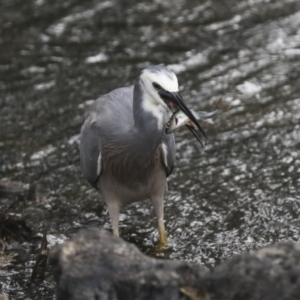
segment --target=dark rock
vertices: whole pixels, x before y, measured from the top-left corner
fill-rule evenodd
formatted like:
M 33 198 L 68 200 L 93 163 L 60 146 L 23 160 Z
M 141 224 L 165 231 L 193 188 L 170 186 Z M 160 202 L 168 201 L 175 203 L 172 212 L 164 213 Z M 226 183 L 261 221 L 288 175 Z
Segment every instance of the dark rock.
M 267 247 L 258 251 L 236 256 L 211 271 L 206 271 L 203 267 L 184 262 L 165 260 L 158 260 L 145 256 L 133 245 L 102 230 L 94 229 L 83 231 L 64 244 L 56 247 L 52 252 L 50 258 L 55 278 L 58 284 L 58 300 L 120 299 L 183 299 L 202 300 L 206 299 L 217 300 L 259 300 L 293 300 L 300 299 L 300 246 L 292 243 L 282 243 Z
M 4 248 L 8 248 L 8 244 L 11 244 L 15 242 L 21 243 L 27 241 L 28 241 L 32 238 L 33 234 L 32 229 L 27 225 L 25 220 L 21 219 L 17 218 L 19 217 L 12 216 L 7 212 L 9 212 L 9 208 L 4 208 L 0 207 L 0 242 L 3 246 Z
M 267 300 L 293 300 L 300 299 L 300 245 L 288 242 L 273 245 L 253 252 L 236 256 L 217 267 L 211 272 L 206 274 L 206 286 L 211 295 L 211 299 L 247 299 L 256 300 L 260 299 Z
M 73 238 L 62 245 L 57 246 L 52 252 L 50 258 L 50 263 L 53 267 L 54 276 L 58 284 L 58 300 L 67 299 L 77 300 L 114 299 L 175 299 L 187 299 L 184 295 L 189 288 L 200 290 L 199 295 L 205 296 L 204 284 L 201 287 L 201 278 L 205 271 L 201 266 L 194 265 L 184 262 L 165 260 L 157 260 L 143 255 L 135 246 L 120 239 L 103 230 L 92 229 L 90 230 L 81 232 Z

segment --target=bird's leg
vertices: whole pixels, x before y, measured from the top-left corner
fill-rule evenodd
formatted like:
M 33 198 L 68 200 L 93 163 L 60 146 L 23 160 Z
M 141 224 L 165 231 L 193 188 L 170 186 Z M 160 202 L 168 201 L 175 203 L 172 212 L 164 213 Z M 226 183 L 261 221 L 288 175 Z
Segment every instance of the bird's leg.
M 151 198 L 152 203 L 154 208 L 155 213 L 157 217 L 159 234 L 160 238 L 159 245 L 162 246 L 166 246 L 168 243 L 167 236 L 166 232 L 163 217 L 164 219 L 164 192 L 162 195 L 156 196 Z
M 163 218 L 159 218 L 158 221 L 158 226 L 160 238 L 160 244 L 162 245 L 166 245 L 168 244 L 167 235 L 165 229 L 164 221 Z
M 118 203 L 109 201 L 108 203 L 107 201 L 107 205 L 109 213 L 112 226 L 113 232 L 114 235 L 119 237 L 119 218 L 120 206 Z

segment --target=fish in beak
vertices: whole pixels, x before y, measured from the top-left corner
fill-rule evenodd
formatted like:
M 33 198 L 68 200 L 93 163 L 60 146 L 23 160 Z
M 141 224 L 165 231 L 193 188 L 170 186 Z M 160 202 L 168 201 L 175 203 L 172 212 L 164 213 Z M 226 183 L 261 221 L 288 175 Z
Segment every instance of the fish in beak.
M 205 133 L 194 115 L 186 105 L 184 102 L 182 97 L 179 92 L 169 92 L 164 90 L 160 90 L 159 93 L 160 96 L 170 109 L 171 111 L 175 113 L 179 111 L 180 110 L 190 119 L 195 126 L 196 127 L 187 124 L 188 129 L 189 129 L 202 146 L 204 146 L 201 137 L 196 130 L 196 128 L 200 131 L 205 138 L 207 138 Z

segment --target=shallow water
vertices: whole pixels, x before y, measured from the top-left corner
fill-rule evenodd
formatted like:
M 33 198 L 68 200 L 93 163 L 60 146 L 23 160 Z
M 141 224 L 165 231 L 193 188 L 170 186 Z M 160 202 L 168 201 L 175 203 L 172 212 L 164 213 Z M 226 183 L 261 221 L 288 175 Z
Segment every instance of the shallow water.
M 13 197 L 0 199 L 1 206 L 16 201 L 12 213 L 21 214 L 34 232 L 41 233 L 46 227 L 52 244 L 71 236 L 81 228 L 95 226 L 110 229 L 108 213 L 96 192 L 88 186 L 79 169 L 78 135 L 85 109 L 92 100 L 117 87 L 132 84 L 138 71 L 149 64 L 164 63 L 177 73 L 184 98 L 192 109 L 211 110 L 220 97 L 232 108 L 210 125 L 204 126 L 209 139 L 203 150 L 189 132 L 182 131 L 177 134 L 177 166 L 169 182 L 169 192 L 166 198 L 165 220 L 172 247 L 163 256 L 198 262 L 210 268 L 235 254 L 282 240 L 299 241 L 300 205 L 298 191 L 300 187 L 300 11 L 300 2 L 296 0 L 280 1 L 251 0 L 211 1 L 146 1 L 88 1 L 70 0 L 62 1 L 38 0 L 30 1 L 11 0 L 2 2 L 0 10 L 0 177 L 5 180 L 36 184 L 38 196 L 33 200 L 22 201 Z M 25 245 L 27 255 L 8 266 L 3 266 L 0 276 L 1 292 L 13 299 L 53 299 L 54 284 L 49 274 L 43 283 L 29 286 L 28 282 L 38 249 L 28 250 Z M 145 253 L 153 255 L 153 247 L 158 237 L 154 215 L 150 204 L 146 201 L 123 208 L 121 219 L 121 234 L 124 239 L 134 243 Z

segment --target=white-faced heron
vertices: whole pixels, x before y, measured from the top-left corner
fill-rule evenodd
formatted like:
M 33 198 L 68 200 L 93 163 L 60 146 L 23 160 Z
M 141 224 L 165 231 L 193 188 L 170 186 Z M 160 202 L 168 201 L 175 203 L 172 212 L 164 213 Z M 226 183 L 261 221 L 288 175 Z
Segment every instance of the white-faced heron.
M 99 190 L 108 208 L 114 235 L 119 235 L 118 225 L 119 221 L 120 206 L 144 199 L 151 199 L 158 221 L 158 226 L 161 244 L 167 244 L 167 238 L 164 223 L 164 194 L 167 187 L 167 178 L 172 172 L 175 162 L 175 141 L 173 133 L 166 134 L 165 129 L 171 113 L 180 109 L 185 113 L 201 132 L 205 136 L 204 132 L 195 118 L 185 104 L 179 92 L 177 78 L 175 74 L 163 66 L 151 66 L 141 71 L 135 82 L 134 86 L 118 88 L 96 100 L 88 109 L 85 114 L 85 121 L 81 130 L 80 155 L 83 174 L 91 185 Z M 202 142 L 194 127 L 190 126 L 189 128 L 200 142 Z

